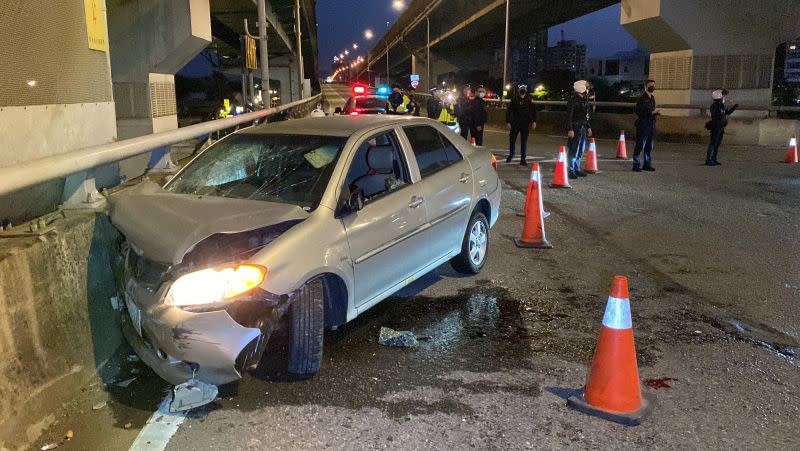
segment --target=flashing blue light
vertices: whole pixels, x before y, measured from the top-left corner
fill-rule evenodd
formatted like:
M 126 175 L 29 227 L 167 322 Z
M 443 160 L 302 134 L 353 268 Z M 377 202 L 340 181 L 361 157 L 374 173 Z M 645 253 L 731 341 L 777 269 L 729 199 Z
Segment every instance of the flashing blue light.
M 377 94 L 381 96 L 387 96 L 391 93 L 391 89 L 389 86 L 385 85 L 380 85 L 377 90 Z

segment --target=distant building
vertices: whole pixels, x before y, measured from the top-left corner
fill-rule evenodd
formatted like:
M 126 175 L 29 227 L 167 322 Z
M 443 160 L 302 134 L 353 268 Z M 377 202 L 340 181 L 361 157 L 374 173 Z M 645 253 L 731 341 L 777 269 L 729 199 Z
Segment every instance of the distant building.
M 546 29 L 535 32 L 527 38 L 513 41 L 511 45 L 509 63 L 509 79 L 518 82 L 531 82 L 535 80 L 544 67 L 544 63 L 548 47 L 548 33 Z
M 582 79 L 587 77 L 587 61 L 586 46 L 579 44 L 573 40 L 565 40 L 563 30 L 561 33 L 562 38 L 555 46 L 548 48 L 543 62 L 544 70 L 551 71 L 568 71 L 573 73 L 577 79 Z
M 593 79 L 601 79 L 610 85 L 620 83 L 631 85 L 642 84 L 648 79 L 649 71 L 649 53 L 639 47 L 631 51 L 619 52 L 607 58 L 593 58 L 588 60 L 587 69 L 587 77 Z
M 786 55 L 783 69 L 784 71 L 784 78 L 787 83 L 800 83 L 800 39 L 795 39 L 797 40 L 789 41 L 786 45 Z

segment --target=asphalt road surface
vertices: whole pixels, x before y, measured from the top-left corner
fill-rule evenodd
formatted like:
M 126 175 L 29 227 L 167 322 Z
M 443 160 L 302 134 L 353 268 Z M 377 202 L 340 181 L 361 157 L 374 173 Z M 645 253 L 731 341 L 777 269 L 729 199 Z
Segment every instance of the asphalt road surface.
M 275 354 L 261 369 L 224 390 L 214 403 L 191 412 L 170 438 L 166 449 L 416 449 L 669 448 L 799 449 L 797 392 L 800 385 L 800 361 L 796 355 L 800 330 L 799 278 L 800 166 L 779 164 L 785 149 L 723 146 L 720 167 L 705 167 L 703 146 L 658 143 L 654 152 L 655 173 L 632 173 L 629 161 L 613 161 L 614 141 L 599 141 L 600 174 L 573 181 L 571 190 L 545 189 L 546 230 L 554 250 L 517 249 L 511 241 L 520 234 L 529 167 L 501 163 L 499 170 L 505 185 L 502 215 L 491 235 L 489 259 L 481 275 L 463 278 L 445 265 L 326 337 L 323 370 L 311 380 L 294 380 L 286 375 L 283 360 L 285 337 L 278 335 L 270 345 Z M 654 412 L 639 427 L 625 427 L 567 409 L 564 399 L 584 385 L 613 275 L 629 276 L 639 368 L 645 391 L 656 397 Z M 142 366 L 140 376 L 128 389 L 87 387 L 85 400 L 77 401 L 39 441 L 43 444 L 74 426 L 77 436 L 62 449 L 127 449 L 167 388 Z M 528 161 L 541 161 L 546 183 L 550 179 L 561 138 L 532 135 Z M 415 332 L 421 344 L 415 349 L 387 348 L 376 343 L 380 326 Z M 502 160 L 507 153 L 505 131 L 487 131 L 486 143 Z M 107 399 L 106 413 L 90 410 L 97 399 Z

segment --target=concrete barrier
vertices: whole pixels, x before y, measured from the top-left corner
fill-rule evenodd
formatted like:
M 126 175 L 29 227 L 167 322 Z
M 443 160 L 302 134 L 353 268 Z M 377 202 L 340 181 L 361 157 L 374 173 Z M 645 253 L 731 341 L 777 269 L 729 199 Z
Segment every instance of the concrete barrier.
M 748 145 L 779 146 L 786 145 L 791 135 L 800 135 L 800 121 L 787 119 L 734 117 L 729 117 L 729 124 L 726 130 L 725 144 Z M 658 117 L 656 139 L 665 142 L 694 143 L 708 143 L 709 133 L 704 124 L 711 118 L 707 116 L 665 116 Z M 593 119 L 593 133 L 600 138 L 618 138 L 620 130 L 625 130 L 628 139 L 635 139 L 635 115 L 631 112 L 595 112 Z M 549 107 L 539 109 L 537 125 L 540 133 L 559 135 L 566 135 L 566 112 L 554 110 Z M 505 127 L 506 109 L 498 101 L 488 102 L 488 124 L 497 127 Z M 425 104 L 430 97 L 426 94 L 415 94 L 422 106 L 421 114 L 425 116 Z
M 33 440 L 55 419 L 54 411 L 74 396 L 112 355 L 122 341 L 115 314 L 108 300 L 115 292 L 111 270 L 112 246 L 118 233 L 104 214 L 74 212 L 53 224 L 56 230 L 40 237 L 0 238 L 0 368 L 0 449 L 16 449 Z

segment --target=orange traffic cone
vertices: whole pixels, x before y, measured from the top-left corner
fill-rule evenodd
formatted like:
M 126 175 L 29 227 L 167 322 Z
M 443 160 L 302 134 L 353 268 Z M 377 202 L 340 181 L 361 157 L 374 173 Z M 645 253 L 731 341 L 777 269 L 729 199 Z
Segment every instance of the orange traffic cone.
M 798 156 L 797 141 L 795 136 L 792 136 L 789 143 L 784 161 L 784 163 L 790 164 L 794 163 L 798 163 Z
M 521 238 L 515 240 L 516 247 L 525 248 L 536 248 L 549 249 L 553 247 L 547 240 L 544 228 L 543 217 L 544 210 L 541 189 L 541 177 L 538 163 L 533 163 L 531 175 L 526 197 L 525 214 L 525 218 Z
M 470 144 L 474 146 L 476 145 L 476 141 L 475 137 L 471 137 L 470 140 Z
M 652 403 L 647 399 L 643 398 L 639 378 L 631 317 L 627 278 L 623 276 L 615 276 L 611 293 L 607 302 L 603 323 L 586 385 L 581 395 L 570 396 L 567 403 L 571 408 L 615 422 L 627 425 L 638 425 L 649 412 Z
M 565 146 L 561 146 L 559 152 L 553 179 L 550 185 L 551 188 L 571 188 L 568 177 L 566 150 Z
M 596 154 L 596 149 L 595 138 L 590 138 L 589 150 L 588 150 L 586 159 L 584 163 L 584 172 L 589 173 L 599 173 Z
M 626 142 L 624 130 L 621 130 L 617 149 L 616 158 L 619 159 L 628 159 L 627 155 Z

